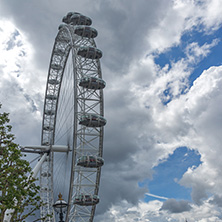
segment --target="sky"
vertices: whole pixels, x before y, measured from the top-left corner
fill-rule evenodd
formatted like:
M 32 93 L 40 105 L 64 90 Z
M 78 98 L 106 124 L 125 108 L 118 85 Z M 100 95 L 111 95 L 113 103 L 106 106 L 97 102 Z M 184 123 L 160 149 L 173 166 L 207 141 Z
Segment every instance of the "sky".
M 93 21 L 92 26 L 98 30 L 97 45 L 103 52 L 101 63 L 103 79 L 107 82 L 104 92 L 106 124 L 104 142 L 104 154 L 105 164 L 102 168 L 99 196 L 100 202 L 96 209 L 95 221 L 100 222 L 133 222 L 164 221 L 215 222 L 222 221 L 222 164 L 221 160 L 222 140 L 222 28 L 222 0 L 216 0 L 113 0 L 37 0 L 0 0 L 0 99 L 2 110 L 10 113 L 10 117 L 17 143 L 21 145 L 32 144 L 40 144 L 41 125 L 47 73 L 54 40 L 63 16 L 72 11 L 81 13 L 90 17 Z

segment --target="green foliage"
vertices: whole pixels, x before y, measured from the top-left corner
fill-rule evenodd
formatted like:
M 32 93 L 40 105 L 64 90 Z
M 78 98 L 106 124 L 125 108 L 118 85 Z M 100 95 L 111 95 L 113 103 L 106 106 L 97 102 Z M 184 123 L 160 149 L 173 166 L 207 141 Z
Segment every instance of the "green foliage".
M 25 221 L 28 216 L 34 215 L 35 211 L 40 208 L 41 203 L 39 195 L 38 195 L 40 187 L 35 184 L 35 179 L 29 175 L 31 175 L 31 169 L 28 161 L 22 159 L 22 155 L 20 150 L 18 144 L 14 143 L 14 136 L 11 132 L 12 127 L 9 124 L 9 114 L 4 112 L 5 113 L 0 113 L 0 221 L 3 221 L 4 215 L 7 209 L 13 209 L 11 221 L 15 222 L 20 221 Z M 1 103 L 0 106 L 1 109 Z

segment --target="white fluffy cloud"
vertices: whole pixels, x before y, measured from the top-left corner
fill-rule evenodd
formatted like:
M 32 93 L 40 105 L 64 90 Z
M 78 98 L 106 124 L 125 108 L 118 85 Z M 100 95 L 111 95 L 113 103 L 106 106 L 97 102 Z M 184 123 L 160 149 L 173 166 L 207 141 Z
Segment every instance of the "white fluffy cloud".
M 39 133 L 36 132 L 39 128 L 41 121 L 41 114 L 43 95 L 45 80 L 41 77 L 41 73 L 35 66 L 33 55 L 33 49 L 24 34 L 19 30 L 9 21 L 1 20 L 0 23 L 0 31 L 1 35 L 0 44 L 0 51 L 1 55 L 0 66 L 0 71 L 1 77 L 0 86 L 1 92 L 0 97 L 0 101 L 3 105 L 3 110 L 10 113 L 10 118 L 13 125 L 13 132 L 16 132 L 16 137 L 18 142 L 23 142 L 30 138 L 29 142 L 33 142 L 38 143 L 37 138 L 39 139 Z M 33 123 L 35 123 L 35 127 L 33 127 Z M 26 137 L 29 133 L 30 137 Z M 38 137 L 32 136 L 34 134 Z
M 161 209 L 163 204 L 161 201 L 155 200 L 157 201 L 150 201 L 149 203 L 139 202 L 138 205 L 134 206 L 125 201 L 120 202 L 114 206 L 111 207 L 109 211 L 108 211 L 102 216 L 98 217 L 99 221 L 103 221 L 112 222 L 112 221 L 119 222 L 126 221 L 132 222 L 136 221 L 141 222 L 154 222 L 152 221 L 159 222 L 165 221 L 172 222 L 183 222 L 186 220 L 190 222 L 222 222 L 220 215 L 220 209 L 211 204 L 211 200 L 206 201 L 200 206 L 195 205 L 190 203 L 191 210 L 180 213 L 172 213 L 165 209 Z M 177 204 L 176 208 L 180 205 L 182 206 L 184 204 Z M 176 205 L 176 201 L 174 201 Z
M 171 7 L 166 10 L 165 16 L 159 21 L 158 25 L 150 30 L 147 36 L 147 42 L 149 43 L 151 50 L 160 53 L 166 50 L 171 47 L 179 44 L 181 36 L 185 33 L 197 28 L 204 29 L 205 33 L 210 33 L 214 30 L 216 30 L 220 27 L 222 19 L 222 13 L 221 4 L 220 0 L 202 0 L 198 1 L 188 0 L 175 0 L 171 2 Z
M 221 83 L 221 67 L 213 67 L 203 72 L 201 76 L 194 82 L 193 86 L 189 89 L 187 79 L 193 71 L 193 65 L 199 62 L 211 52 L 212 47 L 216 47 L 219 40 L 215 39 L 211 43 L 207 44 L 199 45 L 195 42 L 188 45 L 186 49 L 186 57 L 176 62 L 170 64 L 171 68 L 167 65 L 161 70 L 154 62 L 153 55 L 142 58 L 138 61 L 130 64 L 130 69 L 121 80 L 118 78 L 112 80 L 112 94 L 108 95 L 108 100 L 114 94 L 122 95 L 122 106 L 118 105 L 108 111 L 108 116 L 114 109 L 115 118 L 122 123 L 120 119 L 134 119 L 137 124 L 133 125 L 134 121 L 127 122 L 133 132 L 129 135 L 128 128 L 124 127 L 124 131 L 136 142 L 137 151 L 130 154 L 133 160 L 138 163 L 136 169 L 139 169 L 141 177 L 150 177 L 149 169 L 158 164 L 158 161 L 165 158 L 178 147 L 185 146 L 199 151 L 203 162 L 198 168 L 192 168 L 187 171 L 180 182 L 180 184 L 188 187 L 192 187 L 192 197 L 195 204 L 201 205 L 200 207 L 193 205 L 192 210 L 188 214 L 190 219 L 196 211 L 200 211 L 194 221 L 220 221 L 219 210 L 215 210 L 215 215 L 210 214 L 214 207 L 212 203 L 209 207 L 206 201 L 212 195 L 219 194 L 219 187 L 222 185 L 219 179 L 221 177 L 219 156 L 221 145 L 220 137 L 221 133 Z M 194 24 L 197 28 L 201 23 L 209 31 L 216 28 L 221 21 L 220 15 L 217 23 L 211 23 L 209 18 L 207 18 L 203 10 L 209 2 L 203 2 L 203 4 L 195 5 L 193 1 L 177 1 L 178 4 L 183 4 L 183 6 L 176 5 L 172 10 L 181 10 L 178 14 L 183 17 L 180 24 L 181 30 L 176 28 L 178 24 L 174 26 L 173 22 L 164 22 L 170 18 L 166 18 L 155 29 L 157 37 L 153 35 L 153 29 L 147 37 L 150 42 L 155 42 L 151 51 L 157 52 L 162 52 L 172 46 L 177 45 L 183 32 L 194 29 Z M 165 106 L 162 103 L 170 98 L 164 98 L 163 91 L 168 89 L 172 95 L 172 101 Z M 178 31 L 176 39 L 163 34 L 173 27 Z M 201 214 L 201 206 L 204 207 L 206 203 L 206 214 Z M 175 215 L 175 221 L 179 221 L 180 216 Z M 124 217 L 120 217 L 119 221 L 127 219 Z M 185 94 L 181 95 L 181 91 L 185 89 Z M 115 221 L 118 221 L 118 216 L 115 216 Z M 166 27 L 163 31 L 163 23 Z M 121 154 L 117 150 L 116 155 Z M 185 6 L 188 8 L 184 12 Z M 171 10 L 166 16 L 171 14 Z M 162 42 L 158 42 L 159 37 Z M 127 117 L 122 114 L 127 113 Z M 138 209 L 142 206 L 138 204 Z M 120 113 L 117 111 L 121 108 Z M 144 217 L 141 221 L 145 221 Z

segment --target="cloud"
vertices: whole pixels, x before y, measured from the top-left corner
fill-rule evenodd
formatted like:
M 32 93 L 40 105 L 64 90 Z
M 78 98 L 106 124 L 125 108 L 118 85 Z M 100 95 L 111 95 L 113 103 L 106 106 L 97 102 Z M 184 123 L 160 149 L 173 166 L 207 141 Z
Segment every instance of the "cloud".
M 222 207 L 222 197 L 218 195 L 216 195 L 212 198 L 213 199 L 209 201 L 209 203 L 214 204 L 215 204 L 220 207 Z
M 216 46 L 219 42 L 221 40 L 217 39 L 215 39 L 209 44 L 205 43 L 204 45 L 200 46 L 199 46 L 197 42 L 193 42 L 186 47 L 185 52 L 190 63 L 196 63 L 205 57 L 211 52 L 211 48 Z
M 204 201 L 202 206 L 198 206 L 193 204 L 186 201 L 178 201 L 173 199 L 169 199 L 165 202 L 159 201 L 158 200 L 147 202 L 149 203 L 140 202 L 136 205 L 132 205 L 126 201 L 119 202 L 114 205 L 107 211 L 103 214 L 99 215 L 96 215 L 95 220 L 99 221 L 116 222 L 127 221 L 132 222 L 137 221 L 146 222 L 150 221 L 160 222 L 164 221 L 183 222 L 187 219 L 187 221 L 192 222 L 214 221 L 217 222 L 221 221 L 220 212 L 220 208 L 215 208 L 215 206 L 210 203 L 210 199 L 206 201 Z M 167 209 L 161 209 L 165 205 Z M 170 210 L 176 211 L 172 213 Z
M 185 215 L 191 221 L 201 221 L 203 218 L 219 222 L 219 211 L 215 206 L 216 196 L 213 202 L 207 201 L 209 192 L 216 195 L 220 195 L 221 183 L 220 139 L 221 135 L 221 75 L 222 67 L 213 67 L 203 72 L 190 89 L 188 79 L 193 70 L 194 62 L 198 62 L 210 53 L 214 46 L 218 43 L 217 39 L 207 44 L 192 43 L 188 45 L 185 57 L 162 68 L 155 64 L 155 56 L 167 51 L 173 46 L 179 46 L 182 35 L 195 29 L 208 34 L 214 30 L 218 29 L 221 24 L 221 8 L 218 0 L 208 1 L 165 1 L 159 0 L 145 1 L 94 1 L 75 1 L 67 0 L 62 2 L 56 1 L 52 4 L 45 1 L 28 2 L 8 1 L 1 1 L 0 17 L 11 21 L 7 26 L 1 27 L 5 34 L 6 38 L 2 40 L 1 48 L 6 60 L 2 59 L 0 68 L 1 76 L 0 86 L 1 92 L 0 98 L 6 110 L 10 112 L 14 131 L 20 143 L 27 144 L 40 144 L 41 118 L 47 73 L 53 42 L 57 32 L 57 28 L 63 16 L 74 7 L 74 11 L 78 11 L 92 18 L 94 27 L 98 30 L 99 34 L 96 40 L 98 48 L 102 49 L 104 55 L 101 60 L 103 76 L 107 83 L 104 93 L 105 101 L 105 116 L 108 122 L 105 128 L 104 149 L 105 164 L 102 169 L 102 173 L 100 189 L 101 204 L 97 206 L 97 221 L 179 221 L 184 221 Z M 195 203 L 189 211 L 173 214 L 172 219 L 168 211 L 159 211 L 164 204 L 158 200 L 147 203 L 140 202 L 147 190 L 137 186 L 138 182 L 147 178 L 152 179 L 152 168 L 157 165 L 179 146 L 186 146 L 199 151 L 203 163 L 197 168 L 189 168 L 179 183 L 187 187 L 192 187 L 192 197 Z M 169 91 L 169 96 L 164 95 L 165 89 Z M 169 202 L 164 206 L 170 208 Z
M 222 133 L 221 124 L 222 124 L 220 116 L 221 112 L 219 104 L 222 98 L 221 95 L 221 87 L 222 79 L 220 74 L 222 69 L 222 67 L 212 67 L 206 71 L 195 81 L 193 86 L 187 96 L 186 108 L 189 116 L 186 120 L 193 124 L 188 135 L 184 137 L 184 138 L 190 146 L 196 148 L 201 154 L 201 159 L 203 163 L 197 168 L 194 169 L 190 168 L 184 175 L 180 183 L 183 185 L 193 187 L 192 196 L 196 203 L 201 204 L 200 200 L 207 197 L 207 191 L 219 194 L 219 187 L 222 183 L 218 179 L 220 176 L 220 162 L 217 155 L 220 149 L 220 133 Z
M 39 143 L 40 133 L 41 115 L 43 95 L 39 90 L 44 89 L 43 82 L 45 82 L 38 73 L 39 73 L 33 64 L 33 48 L 22 33 L 9 21 L 0 20 L 1 33 L 0 50 L 2 58 L 0 62 L 0 75 L 1 73 L 0 88 L 1 92 L 0 96 L 0 100 L 3 105 L 2 110 L 10 113 L 11 124 L 13 125 L 13 131 L 16 135 L 16 143 L 22 143 L 26 142 L 31 144 L 35 143 Z
M 172 213 L 181 213 L 185 211 L 190 211 L 191 209 L 190 203 L 188 201 L 182 200 L 178 201 L 174 199 L 169 199 L 165 201 L 162 206 L 160 210 L 167 210 Z
M 211 32 L 216 29 L 218 29 L 221 25 L 222 17 L 221 13 L 222 11 L 220 7 L 221 2 L 219 1 L 221 0 L 215 0 L 213 1 L 207 0 L 201 2 L 202 4 L 200 14 L 201 12 L 201 20 L 204 25 L 205 29 L 205 31 Z M 210 30 L 211 29 L 213 30 Z
M 149 169 L 156 164 L 158 164 L 158 160 L 165 157 L 176 148 L 182 146 L 186 146 L 198 150 L 202 156 L 201 161 L 205 162 L 197 168 L 192 168 L 187 171 L 180 182 L 182 186 L 192 187 L 192 198 L 196 204 L 202 204 L 207 197 L 206 193 L 209 191 L 214 192 L 219 192 L 220 183 L 217 178 L 219 177 L 219 167 L 215 165 L 213 169 L 206 161 L 208 158 L 215 160 L 217 152 L 211 152 L 212 156 L 209 155 L 210 142 L 214 142 L 214 149 L 219 149 L 220 140 L 218 136 L 221 132 L 220 113 L 219 105 L 221 100 L 220 95 L 221 75 L 220 77 L 221 67 L 213 67 L 204 72 L 194 83 L 187 94 L 182 95 L 178 98 L 173 100 L 165 107 L 159 104 L 155 94 L 153 93 L 146 94 L 146 88 L 135 91 L 127 96 L 134 96 L 136 99 L 127 100 L 124 106 L 128 109 L 128 116 L 123 115 L 124 111 L 124 107 L 120 106 L 114 106 L 116 115 L 113 120 L 111 116 L 111 126 L 107 126 L 108 135 L 115 135 L 114 139 L 119 137 L 121 129 L 114 127 L 120 123 L 124 126 L 124 130 L 121 134 L 124 143 L 120 143 L 119 139 L 115 141 L 112 137 L 105 139 L 104 153 L 107 165 L 103 169 L 106 176 L 119 178 L 116 183 L 120 187 L 120 192 L 117 196 L 107 199 L 116 202 L 120 196 L 128 201 L 133 200 L 131 195 L 127 197 L 127 193 L 121 196 L 122 188 L 126 186 L 124 174 L 127 174 L 128 177 L 136 175 L 135 180 L 126 183 L 131 187 L 135 187 L 132 183 L 140 178 L 150 177 Z M 106 148 L 111 146 L 107 144 L 108 140 L 115 147 L 107 151 Z M 138 106 L 140 111 L 141 122 L 134 116 L 138 115 Z M 214 190 L 215 186 L 215 181 L 217 181 L 218 191 Z M 109 129 L 114 129 L 117 134 L 109 132 Z M 108 181 L 107 179 L 107 186 L 103 186 L 107 191 Z M 142 116 L 146 109 L 147 115 Z M 138 122 L 141 128 L 136 128 Z M 119 173 L 111 174 L 113 170 Z M 142 121 L 147 118 L 151 121 Z M 106 198 L 111 195 L 104 194 Z M 144 107 L 149 105 L 149 109 Z M 127 122 L 130 118 L 132 121 Z M 129 137 L 134 139 L 128 140 Z M 207 125 L 203 125 L 205 121 Z M 140 172 L 139 175 L 135 172 Z M 104 181 L 104 176 L 101 180 Z M 108 110 L 108 117 L 110 115 Z

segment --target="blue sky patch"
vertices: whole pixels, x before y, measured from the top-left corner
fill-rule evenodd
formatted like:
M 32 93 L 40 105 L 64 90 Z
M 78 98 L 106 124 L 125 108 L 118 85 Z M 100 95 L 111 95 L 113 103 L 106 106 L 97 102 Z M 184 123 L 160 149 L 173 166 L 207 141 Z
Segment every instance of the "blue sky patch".
M 156 195 L 171 198 L 189 200 L 191 200 L 191 195 L 190 197 L 191 189 L 190 188 L 186 188 L 178 184 L 175 180 L 180 180 L 189 167 L 195 166 L 198 167 L 201 163 L 200 159 L 200 155 L 197 151 L 191 150 L 186 147 L 180 147 L 175 150 L 173 154 L 169 156 L 167 160 L 157 166 L 153 168 L 154 172 L 153 179 L 144 181 L 139 183 L 139 187 L 143 187 L 147 186 L 150 193 Z M 143 199 L 147 202 L 154 199 L 154 197 L 147 196 Z
M 184 56 L 185 58 L 185 53 L 183 52 L 183 48 L 179 45 L 180 46 L 176 46 L 169 49 L 164 53 L 159 54 L 158 57 L 156 57 L 154 58 L 154 62 L 160 66 L 162 68 L 167 64 L 169 65 L 169 69 L 173 68 L 171 66 L 172 61 L 173 62 L 176 62 L 183 58 Z

